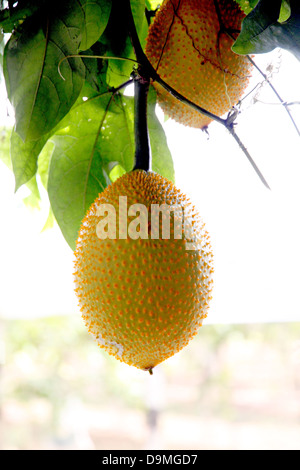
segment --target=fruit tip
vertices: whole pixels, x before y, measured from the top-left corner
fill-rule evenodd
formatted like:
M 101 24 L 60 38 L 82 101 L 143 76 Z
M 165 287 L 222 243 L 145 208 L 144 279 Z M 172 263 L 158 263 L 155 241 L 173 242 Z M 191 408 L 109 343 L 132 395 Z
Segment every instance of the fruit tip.
M 153 375 L 153 367 L 151 366 L 144 369 L 144 370 L 149 372 L 150 375 Z

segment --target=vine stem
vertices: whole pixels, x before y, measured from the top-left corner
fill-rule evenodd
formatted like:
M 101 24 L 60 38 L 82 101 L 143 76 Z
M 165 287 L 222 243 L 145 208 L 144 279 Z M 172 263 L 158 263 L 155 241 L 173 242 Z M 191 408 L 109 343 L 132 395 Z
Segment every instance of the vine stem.
M 133 47 L 135 51 L 136 59 L 139 64 L 139 73 L 141 77 L 145 76 L 151 78 L 156 81 L 177 99 L 193 108 L 202 114 L 224 126 L 228 130 L 240 147 L 260 179 L 267 189 L 271 189 L 270 188 L 264 177 L 258 168 L 250 154 L 235 132 L 234 128 L 233 117 L 235 113 L 229 113 L 227 119 L 220 118 L 220 117 L 197 105 L 185 97 L 163 80 L 156 71 L 150 62 L 142 49 L 133 18 L 131 7 L 130 0 L 126 0 L 129 33 Z

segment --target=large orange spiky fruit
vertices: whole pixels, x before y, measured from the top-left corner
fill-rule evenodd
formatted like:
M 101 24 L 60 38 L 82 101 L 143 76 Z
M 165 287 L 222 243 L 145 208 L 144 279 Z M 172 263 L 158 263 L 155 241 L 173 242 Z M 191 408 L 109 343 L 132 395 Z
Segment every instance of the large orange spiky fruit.
M 252 66 L 246 57 L 235 54 L 231 49 L 234 40 L 229 36 L 236 37 L 244 15 L 234 0 L 165 0 L 156 15 L 152 24 L 149 29 L 145 52 L 152 65 L 163 80 L 185 97 L 199 106 L 220 117 L 229 111 L 240 100 L 248 83 Z M 181 123 L 189 126 L 204 129 L 212 120 L 201 114 L 193 108 L 176 99 L 155 81 L 154 85 L 158 95 L 158 101 L 164 112 L 172 118 Z M 225 27 L 229 34 L 225 32 Z
M 152 172 L 136 170 L 122 176 L 104 190 L 91 206 L 81 225 L 75 252 L 75 275 L 76 291 L 85 324 L 100 346 L 120 360 L 144 370 L 149 370 L 183 348 L 196 333 L 207 313 L 212 287 L 212 256 L 209 237 L 195 207 L 170 181 Z

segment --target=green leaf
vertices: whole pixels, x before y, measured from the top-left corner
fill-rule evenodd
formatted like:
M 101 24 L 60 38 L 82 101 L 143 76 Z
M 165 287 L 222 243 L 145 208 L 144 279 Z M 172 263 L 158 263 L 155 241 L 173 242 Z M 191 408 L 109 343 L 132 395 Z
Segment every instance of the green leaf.
M 82 33 L 82 38 L 80 46 L 80 50 L 86 50 L 90 48 L 100 37 L 103 33 L 107 25 L 109 18 L 111 10 L 112 1 L 106 0 L 80 0 L 84 14 L 84 25 Z
M 83 14 L 78 3 L 69 1 L 63 4 L 63 9 L 57 8 L 53 17 L 50 10 L 41 10 L 36 14 L 26 20 L 12 35 L 5 48 L 4 61 L 4 71 L 8 96 L 14 107 L 16 119 L 16 131 L 23 140 L 36 140 L 51 130 L 67 113 L 77 98 L 83 83 L 84 67 L 81 59 L 67 58 L 67 56 L 77 53 L 81 38 L 81 30 L 83 19 Z M 65 59 L 61 65 L 60 69 L 64 79 L 59 75 L 58 68 L 61 59 Z
M 109 179 L 112 181 L 110 182 L 114 182 L 120 177 L 126 173 L 125 169 L 119 164 L 116 164 L 112 169 L 109 174 Z
M 35 176 L 27 182 L 26 187 L 30 190 L 30 194 L 22 199 L 27 208 L 32 209 L 40 209 L 40 200 L 41 202 L 40 194 L 36 178 Z
M 269 0 L 261 0 L 258 4 L 243 21 L 241 31 L 237 39 L 232 47 L 233 51 L 239 54 L 246 54 L 255 53 L 252 49 L 256 49 L 256 53 L 262 52 L 268 52 L 274 48 L 273 44 L 269 44 L 268 38 L 270 29 L 270 25 L 274 24 L 278 19 L 280 10 L 281 0 L 275 0 L 271 6 Z
M 106 82 L 106 76 L 108 61 L 100 59 L 94 56 L 104 56 L 106 52 L 106 48 L 98 41 L 92 48 L 84 52 L 84 55 L 88 55 L 90 57 L 83 57 L 82 59 L 86 69 L 86 82 L 99 94 L 108 90 L 109 87 Z
M 167 144 L 167 140 L 163 128 L 158 119 L 155 112 L 156 98 L 156 93 L 153 87 L 150 87 L 148 99 L 148 124 L 150 143 L 151 147 L 152 161 L 152 170 L 156 172 L 170 180 L 174 182 L 175 178 L 173 162 L 171 154 Z
M 56 221 L 52 210 L 50 206 L 47 219 L 42 229 L 42 232 L 44 232 L 49 229 L 54 227 Z
M 259 0 L 235 0 L 239 5 L 242 11 L 247 15 L 250 13 L 257 4 Z M 290 10 L 289 0 L 281 0 L 282 2 L 279 16 L 278 21 L 281 22 L 286 21 L 290 15 L 291 11 Z
M 280 47 L 289 50 L 300 61 L 300 14 L 297 15 L 291 15 L 287 22 L 280 24 L 275 25 L 270 28 L 273 35 L 273 39 L 276 46 L 274 47 Z
M 49 172 L 49 168 L 52 154 L 54 149 L 54 144 L 50 141 L 52 140 L 48 140 L 38 157 L 38 174 L 40 178 L 41 182 L 45 189 L 47 189 Z
M 107 93 L 102 95 L 95 96 L 84 101 L 80 99 L 65 119 L 61 122 L 62 128 L 50 139 L 54 144 L 54 150 L 51 158 L 48 183 L 48 192 L 53 213 L 68 244 L 73 250 L 81 222 L 89 207 L 99 194 L 113 181 L 122 174 L 132 170 L 134 163 L 134 99 L 120 94 L 113 96 Z M 174 181 L 174 170 L 171 156 L 163 129 L 155 114 L 156 92 L 151 88 L 149 94 L 148 117 L 150 139 L 152 154 L 152 169 L 167 178 Z
M 281 0 L 278 0 L 271 5 L 268 0 L 261 0 L 250 14 L 243 20 L 241 32 L 236 41 L 232 47 L 233 51 L 239 54 L 254 54 L 265 53 L 270 51 L 277 47 L 286 49 L 292 52 L 300 61 L 300 6 L 291 0 L 290 4 L 291 8 L 291 14 L 288 19 L 283 23 L 277 22 L 280 12 Z
M 131 170 L 133 166 L 134 154 L 133 129 L 133 111 L 132 100 L 121 95 L 112 97 L 109 93 L 83 101 L 74 107 L 64 121 L 66 126 L 51 139 L 55 145 L 50 164 L 48 184 L 48 192 L 52 209 L 55 217 L 66 240 L 72 249 L 76 248 L 75 243 L 81 222 L 87 210 L 98 195 L 110 183 L 109 174 L 113 167 L 119 163 L 126 172 Z
M 0 160 L 4 162 L 7 167 L 12 170 L 12 164 L 10 156 L 10 139 L 11 129 L 9 129 L 5 127 L 0 127 Z
M 44 136 L 37 140 L 24 142 L 18 134 L 13 130 L 11 134 L 10 146 L 12 165 L 13 170 L 15 178 L 15 191 L 17 191 L 19 187 L 28 182 L 36 174 L 37 168 L 37 163 L 38 157 L 47 140 L 48 136 Z
M 111 87 L 117 87 L 122 83 L 129 79 L 134 67 L 132 60 L 136 59 L 133 47 L 129 36 L 126 18 L 127 10 L 125 2 L 113 2 L 110 18 L 105 32 L 101 38 L 101 43 L 106 46 L 106 55 L 112 57 L 117 57 L 118 59 L 108 59 L 107 82 Z M 144 44 L 148 28 L 145 15 L 145 5 L 144 0 L 131 0 L 131 7 L 137 30 L 142 45 Z M 125 58 L 130 60 L 118 60 L 120 58 Z
M 255 7 L 259 0 L 235 0 L 239 5 L 242 11 L 247 15 L 251 12 L 254 7 Z
M 148 26 L 147 19 L 145 13 L 145 4 L 144 0 L 131 0 L 131 6 L 132 14 L 134 19 L 135 25 L 140 42 L 142 47 L 146 46 L 145 45 L 147 35 L 148 31 Z
M 25 5 L 20 2 L 16 3 L 16 5 L 9 8 L 3 9 L 0 13 L 0 27 L 4 33 L 10 33 L 19 25 L 29 16 L 30 16 L 38 9 L 38 5 L 36 1 L 27 0 Z
M 0 29 L 0 85 L 2 82 L 4 77 L 3 76 L 3 61 L 4 43 L 4 34 L 3 34 Z
M 10 170 L 13 170 L 13 165 L 10 154 L 10 150 L 11 136 L 13 132 L 11 129 L 5 128 L 3 126 L 0 130 L 0 160 L 2 160 Z M 26 181 L 26 186 L 29 190 L 30 194 L 23 199 L 23 201 L 27 207 L 32 208 L 40 208 L 40 195 L 37 183 L 36 176 L 34 176 Z
M 291 10 L 289 0 L 282 0 L 281 8 L 279 17 L 278 21 L 281 23 L 287 21 L 291 14 Z
M 162 0 L 146 0 L 146 7 L 150 10 L 154 10 L 159 7 L 162 3 Z

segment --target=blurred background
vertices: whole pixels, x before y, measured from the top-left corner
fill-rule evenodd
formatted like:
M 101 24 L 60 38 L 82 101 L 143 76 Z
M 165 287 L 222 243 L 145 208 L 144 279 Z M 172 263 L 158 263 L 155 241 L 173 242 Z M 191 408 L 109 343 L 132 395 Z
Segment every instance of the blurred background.
M 230 135 L 214 122 L 209 128 L 209 135 L 166 121 L 164 125 L 174 160 L 177 186 L 187 193 L 198 208 L 210 233 L 215 257 L 215 283 L 213 299 L 207 320 L 194 340 L 179 353 L 154 369 L 153 376 L 121 363 L 100 350 L 83 325 L 73 290 L 73 255 L 56 226 L 43 231 L 50 207 L 45 194 L 39 210 L 30 209 L 30 195 L 24 187 L 14 194 L 14 177 L 0 160 L 0 449 L 7 449 L 166 449 L 300 449 L 300 257 L 299 182 L 300 166 L 299 135 L 284 109 L 258 74 L 254 74 L 249 90 L 261 83 L 243 102 L 237 128 L 238 133 L 270 185 L 271 191 L 265 188 Z M 300 65 L 291 54 L 276 50 L 272 53 L 256 59 L 285 101 L 289 102 L 296 124 L 300 126 L 299 95 Z M 13 117 L 2 86 L 0 152 L 8 152 L 5 129 L 12 125 Z
M 102 450 L 175 449 L 300 449 L 300 323 L 277 324 L 211 325 L 203 327 L 199 334 L 187 348 L 155 369 L 153 376 L 120 363 L 100 351 L 87 335 L 79 318 L 75 315 L 71 317 L 53 317 L 31 320 L 2 320 L 1 333 L 5 341 L 5 354 L 2 350 L 1 383 L 1 449 L 97 449 Z

